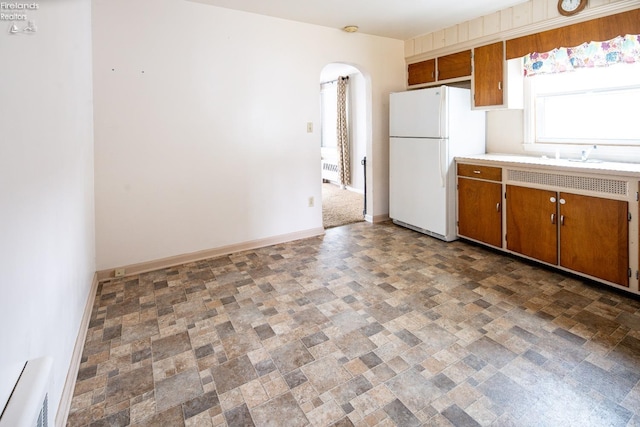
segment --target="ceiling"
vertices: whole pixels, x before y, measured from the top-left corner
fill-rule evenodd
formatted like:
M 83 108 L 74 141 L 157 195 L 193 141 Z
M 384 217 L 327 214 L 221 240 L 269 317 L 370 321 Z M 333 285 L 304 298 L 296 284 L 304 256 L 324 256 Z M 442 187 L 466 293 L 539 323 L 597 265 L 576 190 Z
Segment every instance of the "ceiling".
M 355 25 L 359 27 L 359 32 L 402 40 L 407 40 L 419 35 L 426 34 L 528 1 L 529 0 L 189 0 L 201 3 L 226 8 L 340 29 L 348 25 Z

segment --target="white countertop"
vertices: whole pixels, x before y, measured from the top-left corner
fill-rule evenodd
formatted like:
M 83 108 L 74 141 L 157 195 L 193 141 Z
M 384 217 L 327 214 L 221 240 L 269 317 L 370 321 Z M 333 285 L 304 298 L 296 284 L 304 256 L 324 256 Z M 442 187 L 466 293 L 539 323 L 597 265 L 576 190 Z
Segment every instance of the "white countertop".
M 597 162 L 590 161 L 584 162 L 542 157 L 502 154 L 484 154 L 478 155 L 456 157 L 456 162 L 471 163 L 493 166 L 504 167 L 510 166 L 515 167 L 525 167 L 535 169 L 551 169 L 561 171 L 613 175 L 621 176 L 620 175 L 640 178 L 640 164 L 636 163 L 608 162 L 607 161 Z

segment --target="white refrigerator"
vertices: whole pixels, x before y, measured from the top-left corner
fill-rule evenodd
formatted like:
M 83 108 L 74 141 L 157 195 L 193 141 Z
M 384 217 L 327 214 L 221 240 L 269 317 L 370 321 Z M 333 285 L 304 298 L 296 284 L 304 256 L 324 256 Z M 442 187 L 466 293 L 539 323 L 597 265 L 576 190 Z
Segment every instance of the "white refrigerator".
M 471 95 L 469 89 L 441 86 L 437 87 L 390 94 L 390 195 L 390 217 L 394 223 L 446 241 L 456 240 L 456 175 L 454 157 L 485 153 L 485 111 L 471 110 Z

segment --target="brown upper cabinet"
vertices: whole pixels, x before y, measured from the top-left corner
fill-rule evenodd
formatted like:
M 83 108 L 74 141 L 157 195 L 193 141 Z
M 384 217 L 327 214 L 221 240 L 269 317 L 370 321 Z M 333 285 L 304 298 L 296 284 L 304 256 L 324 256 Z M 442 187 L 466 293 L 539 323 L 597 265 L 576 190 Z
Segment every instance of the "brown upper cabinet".
M 437 80 L 439 81 L 463 77 L 471 76 L 472 71 L 471 58 L 471 50 L 467 50 L 465 51 L 440 57 L 437 58 L 437 67 L 438 71 L 437 76 Z
M 619 35 L 640 34 L 640 8 L 559 28 L 478 47 L 473 49 L 473 68 L 471 51 L 467 50 L 408 65 L 408 85 L 411 86 L 442 82 L 463 80 L 467 77 L 473 81 L 474 108 L 506 107 L 511 108 L 521 108 L 522 98 L 519 94 L 522 74 L 518 79 L 512 80 L 514 73 L 510 71 L 505 74 L 505 70 L 514 66 L 513 61 L 505 62 L 535 52 L 546 52 L 558 47 L 569 47 L 579 45 L 584 42 L 609 40 Z
M 474 106 L 478 107 L 503 105 L 504 101 L 504 54 L 503 41 L 491 44 L 474 49 L 474 55 L 473 59 L 474 63 L 473 83 L 474 91 Z
M 420 84 L 435 82 L 436 81 L 436 77 L 435 73 L 436 69 L 436 60 L 434 59 L 424 61 L 408 65 L 408 83 L 410 86 Z
M 452 79 L 470 77 L 472 72 L 471 50 L 464 51 L 452 54 L 411 64 L 408 65 L 408 86 L 444 81 Z

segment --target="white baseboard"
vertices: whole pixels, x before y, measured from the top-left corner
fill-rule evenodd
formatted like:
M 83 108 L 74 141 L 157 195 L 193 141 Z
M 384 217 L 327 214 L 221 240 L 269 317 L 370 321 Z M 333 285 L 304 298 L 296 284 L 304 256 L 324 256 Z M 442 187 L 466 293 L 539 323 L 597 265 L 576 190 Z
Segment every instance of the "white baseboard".
M 370 223 L 379 223 L 387 221 L 390 219 L 388 214 L 379 215 L 375 215 L 375 216 L 367 214 L 366 216 L 365 214 L 365 221 L 369 222 Z
M 362 189 L 356 188 L 351 186 L 347 186 L 347 190 L 352 192 L 357 193 L 364 196 L 364 190 Z
M 69 413 L 81 360 L 89 324 L 96 295 L 98 286 L 98 274 L 95 272 L 92 282 L 77 337 L 72 355 L 70 364 L 55 419 L 55 427 L 65 427 Z
M 323 228 L 315 228 L 281 235 L 210 249 L 140 263 L 104 270 L 98 271 L 97 276 L 99 282 L 111 279 L 115 276 L 115 269 L 125 269 L 125 276 L 134 275 L 157 270 L 215 257 L 226 255 L 237 252 L 254 249 L 301 239 L 323 235 L 325 231 Z

